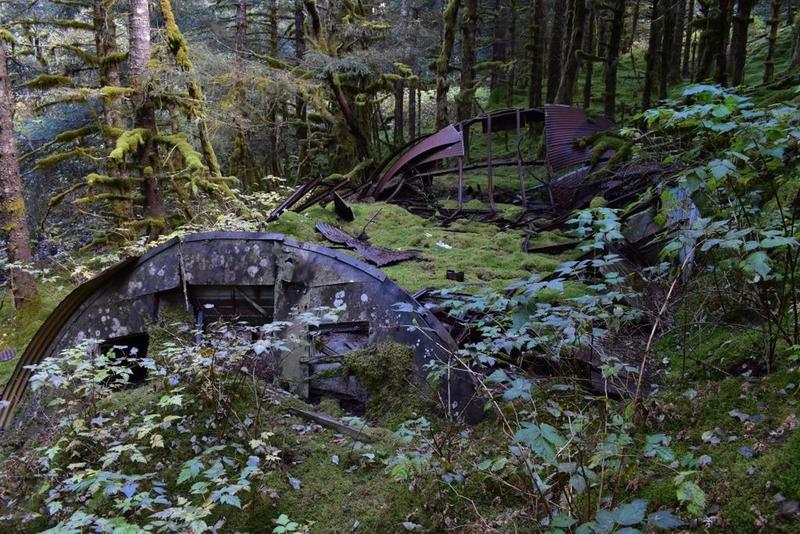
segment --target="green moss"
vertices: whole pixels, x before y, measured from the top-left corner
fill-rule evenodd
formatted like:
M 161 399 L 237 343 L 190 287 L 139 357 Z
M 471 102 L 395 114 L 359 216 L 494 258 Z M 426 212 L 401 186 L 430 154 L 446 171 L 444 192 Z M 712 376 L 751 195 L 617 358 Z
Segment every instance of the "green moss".
M 110 153 L 110 157 L 120 162 L 124 162 L 126 155 L 135 153 L 137 149 L 145 143 L 146 139 L 150 132 L 145 128 L 137 128 L 130 130 L 126 130 L 117 138 L 115 149 Z
M 57 280 L 38 284 L 38 299 L 15 312 L 10 302 L 12 298 L 6 289 L 0 297 L 5 303 L 0 310 L 0 350 L 7 348 L 16 348 L 20 356 L 27 345 L 44 321 L 71 289 L 71 282 L 64 280 Z M 5 384 L 16 366 L 18 359 L 6 362 L 0 362 L 0 384 Z
M 63 75 L 42 74 L 31 80 L 20 85 L 20 87 L 32 89 L 47 89 L 60 86 L 72 86 L 73 83 L 71 78 Z
M 92 124 L 79 128 L 62 132 L 54 138 L 53 143 L 65 143 L 82 138 L 97 132 L 97 126 Z
M 414 356 L 413 348 L 393 342 L 387 342 L 363 349 L 353 351 L 346 355 L 341 371 L 343 376 L 355 376 L 368 392 L 367 409 L 368 416 L 372 419 L 381 421 L 384 425 L 399 422 L 413 417 L 413 410 L 422 408 L 426 405 L 425 385 L 420 383 L 417 371 L 413 362 Z

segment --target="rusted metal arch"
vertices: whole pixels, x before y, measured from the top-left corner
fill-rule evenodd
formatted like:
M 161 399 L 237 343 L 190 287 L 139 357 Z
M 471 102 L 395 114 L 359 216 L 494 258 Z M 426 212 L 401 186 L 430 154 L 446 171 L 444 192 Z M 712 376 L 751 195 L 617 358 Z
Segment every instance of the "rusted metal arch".
M 163 306 L 182 305 L 191 302 L 201 324 L 203 307 L 199 305 L 198 288 L 228 287 L 241 289 L 272 287 L 272 321 L 290 318 L 293 309 L 311 309 L 321 306 L 346 305 L 346 309 L 328 331 L 340 340 L 357 330 L 365 346 L 392 340 L 414 348 L 414 361 L 421 375 L 423 365 L 432 359 L 446 360 L 456 346 L 445 327 L 412 297 L 387 278 L 383 272 L 343 253 L 310 243 L 302 243 L 279 234 L 240 232 L 207 232 L 175 238 L 138 257 L 125 260 L 75 289 L 56 308 L 30 342 L 2 393 L 3 406 L 0 410 L 0 429 L 8 427 L 15 409 L 25 395 L 31 371 L 24 367 L 38 363 L 87 338 L 108 340 L 146 332 L 148 322 L 157 319 Z M 472 400 L 476 390 L 468 374 L 454 371 L 449 387 L 456 411 L 473 420 L 479 418 L 482 407 Z M 306 346 L 281 365 L 281 373 L 291 374 L 301 395 L 312 387 L 314 356 Z M 353 384 L 319 384 L 320 390 L 349 393 Z M 410 325 L 417 325 L 426 332 L 413 329 Z

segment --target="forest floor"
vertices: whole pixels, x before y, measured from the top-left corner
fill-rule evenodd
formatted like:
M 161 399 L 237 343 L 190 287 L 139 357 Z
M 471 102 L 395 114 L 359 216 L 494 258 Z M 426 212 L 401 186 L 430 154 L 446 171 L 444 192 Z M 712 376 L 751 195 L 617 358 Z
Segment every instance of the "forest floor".
M 648 416 L 631 434 L 645 444 L 642 450 L 625 457 L 615 495 L 620 503 L 643 497 L 651 510 L 679 510 L 686 519 L 686 528 L 724 532 L 787 531 L 796 526 L 800 495 L 800 431 L 796 430 L 800 395 L 800 367 L 788 358 L 766 373 L 761 364 L 763 347 L 756 332 L 728 325 L 700 325 L 687 329 L 664 328 L 655 343 L 650 366 L 659 372 L 654 392 L 648 398 Z M 525 531 L 533 527 L 518 518 L 527 501 L 494 474 L 507 445 L 502 438 L 502 417 L 494 415 L 475 427 L 459 427 L 449 446 L 460 459 L 442 469 L 431 469 L 419 459 L 439 445 L 422 439 L 432 428 L 446 435 L 451 429 L 438 410 L 408 397 L 382 400 L 390 408 L 358 418 L 350 417 L 333 401 L 324 401 L 315 407 L 275 393 L 264 415 L 272 444 L 282 451 L 281 465 L 265 477 L 271 492 L 230 522 L 229 526 L 269 525 L 281 514 L 306 525 L 314 532 L 383 532 L 443 528 L 446 517 L 454 531 L 468 522 L 472 531 Z M 463 291 L 477 293 L 487 288 L 499 291 L 534 272 L 544 276 L 578 255 L 576 250 L 557 255 L 523 253 L 524 231 L 462 218 L 444 226 L 438 220 L 417 216 L 394 204 L 352 204 L 355 220 L 344 224 L 329 207 L 314 206 L 303 213 L 288 212 L 265 228 L 300 240 L 329 245 L 315 229 L 316 222 L 333 223 L 355 236 L 365 231 L 372 245 L 398 250 L 419 250 L 419 259 L 384 268 L 387 275 L 407 291 L 448 288 L 454 284 L 444 276 L 448 270 L 464 272 Z M 40 285 L 40 302 L 15 316 L 6 296 L 0 309 L 0 348 L 15 347 L 20 353 L 52 309 L 78 282 L 69 273 L 51 274 Z M 292 414 L 289 409 L 299 407 L 325 412 L 371 432 L 375 443 L 364 444 Z M 162 391 L 155 387 L 117 392 L 107 400 L 112 409 L 133 411 L 158 402 Z M 674 479 L 691 471 L 704 492 L 703 514 L 689 514 Z M 566 399 L 546 387 L 532 393 L 534 402 L 551 410 L 580 411 L 589 393 Z M 621 98 L 638 98 L 633 70 L 643 68 L 637 55 L 621 65 Z M 10 526 L 25 512 L 36 516 L 48 489 L 44 485 L 28 488 L 34 497 L 19 510 L 8 511 Z M 706 291 L 701 278 L 691 294 L 672 309 L 667 325 L 675 325 L 684 310 L 696 305 L 694 297 Z M 533 235 L 529 247 L 558 243 L 570 238 L 566 232 L 554 231 Z M 511 191 L 518 187 L 515 169 L 496 172 L 497 189 Z M 783 30 L 779 44 L 779 72 L 788 62 L 789 30 Z M 559 298 L 588 294 L 591 290 L 578 283 L 569 284 Z M 764 41 L 753 44 L 752 64 L 763 65 Z M 0 363 L 0 383 L 5 383 L 17 362 Z M 469 173 L 466 183 L 476 189 L 486 180 L 483 173 Z M 511 219 L 519 212 L 515 205 L 498 205 L 503 218 Z M 6 439 L 1 454 L 11 459 L 19 442 Z M 780 99 L 774 91 L 753 92 L 760 101 Z M 465 471 L 470 473 L 460 485 L 442 479 Z M 756 86 L 761 72 L 751 67 L 746 80 Z M 467 207 L 486 209 L 485 199 L 473 199 Z M 443 177 L 441 186 L 452 191 L 453 177 Z M 489 468 L 479 467 L 486 458 L 496 458 Z M 441 206 L 453 207 L 452 194 Z M 32 439 L 32 446 L 46 444 L 43 439 Z M 470 519 L 456 517 L 466 509 Z M 41 518 L 29 517 L 31 528 Z M 659 461 L 648 461 L 654 453 Z

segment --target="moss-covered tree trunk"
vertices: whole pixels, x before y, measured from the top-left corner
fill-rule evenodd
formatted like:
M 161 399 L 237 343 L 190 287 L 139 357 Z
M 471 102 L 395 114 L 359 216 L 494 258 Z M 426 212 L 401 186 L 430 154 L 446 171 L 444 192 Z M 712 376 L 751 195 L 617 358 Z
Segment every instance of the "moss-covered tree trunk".
M 651 23 L 649 40 L 646 55 L 646 62 L 645 75 L 642 93 L 642 109 L 647 109 L 651 107 L 652 103 L 652 96 L 657 82 L 660 69 L 660 65 L 661 53 L 660 48 L 662 44 L 662 20 L 660 10 L 660 4 L 667 0 L 653 0 L 651 14 Z
M 247 44 L 248 16 L 247 4 L 245 0 L 239 0 L 235 5 L 235 44 L 234 87 L 237 111 L 235 121 L 236 135 L 233 152 L 230 159 L 230 167 L 233 175 L 237 176 L 246 190 L 253 190 L 258 188 L 258 176 L 256 170 L 256 164 L 251 150 L 247 132 L 248 115 L 247 110 L 247 87 L 245 83 L 246 75 L 243 63 Z
M 546 101 L 550 103 L 554 102 L 556 97 L 561 79 L 563 54 L 564 48 L 564 27 L 566 20 L 566 16 L 567 0 L 555 0 L 553 7 L 553 20 L 550 35 L 550 43 L 548 49 L 548 63 L 547 86 Z
M 141 170 L 143 181 L 143 214 L 148 226 L 148 234 L 151 239 L 155 238 L 163 227 L 164 210 L 163 205 L 163 195 L 156 171 L 158 167 L 158 158 L 153 140 L 156 130 L 155 110 L 148 93 L 148 87 L 145 75 L 151 52 L 151 34 L 149 0 L 131 0 L 129 14 L 129 81 L 134 91 L 132 99 L 134 110 L 136 127 L 145 129 L 150 132 L 143 144 L 138 147 L 136 157 Z
M 299 91 L 295 99 L 295 115 L 296 125 L 295 132 L 298 150 L 298 159 L 297 178 L 299 182 L 306 175 L 307 143 L 307 108 L 305 99 Z M 303 60 L 306 50 L 305 33 L 305 14 L 303 0 L 294 0 L 294 42 L 295 62 L 299 65 Z
M 35 281 L 31 273 L 25 270 L 23 266 L 32 264 L 32 256 L 23 190 L 16 150 L 15 136 L 13 126 L 13 99 L 7 73 L 6 43 L 0 37 L 0 222 L 5 239 L 7 261 L 12 264 L 22 264 L 23 267 L 12 267 L 10 274 L 10 283 L 14 304 L 17 309 L 36 297 Z
M 399 79 L 395 81 L 394 88 L 394 101 L 395 105 L 394 110 L 393 139 L 393 143 L 396 148 L 404 144 L 404 131 L 405 127 L 404 120 L 405 83 L 405 79 Z
M 269 102 L 269 120 L 271 127 L 269 138 L 269 157 L 271 174 L 277 176 L 281 175 L 279 144 L 278 110 L 279 106 L 276 98 L 272 98 L 273 102 Z M 279 47 L 278 6 L 277 0 L 270 0 L 269 5 L 269 49 L 272 57 L 278 57 Z
M 509 10 L 510 14 L 509 21 L 507 58 L 510 63 L 508 67 L 506 101 L 506 106 L 510 108 L 514 107 L 514 99 L 516 87 L 517 61 L 517 15 L 516 13 L 518 4 L 516 0 L 509 0 Z
M 457 121 L 462 121 L 473 116 L 475 83 L 476 41 L 476 29 L 479 15 L 478 11 L 479 5 L 477 0 L 467 0 L 462 16 L 461 29 L 461 56 L 460 79 L 460 89 L 457 98 Z
M 437 130 L 443 128 L 450 122 L 448 108 L 449 76 L 450 64 L 454 46 L 457 17 L 460 0 L 448 0 L 445 6 L 443 14 L 443 28 L 441 49 L 436 62 L 436 112 L 435 125 Z
M 775 61 L 777 42 L 780 20 L 781 0 L 773 0 L 771 5 L 772 9 L 770 24 L 770 29 L 769 33 L 767 54 L 764 66 L 764 73 L 763 82 L 768 83 L 774 79 L 775 65 Z
M 96 57 L 99 62 L 99 79 L 101 87 L 121 87 L 118 60 L 114 57 L 118 54 L 116 25 L 113 16 L 113 0 L 92 0 L 92 11 Z M 111 160 L 108 164 L 108 174 L 115 182 L 114 186 L 115 192 L 120 198 L 114 201 L 113 208 L 115 219 L 115 225 L 119 227 L 128 222 L 133 215 L 133 206 L 131 201 L 122 198 L 127 194 L 130 184 L 122 178 L 121 169 Z M 122 127 L 122 107 L 117 92 L 109 91 L 103 96 L 103 107 L 106 130 L 105 135 L 106 142 L 109 147 L 113 147 L 115 142 L 114 131 Z
M 490 73 L 490 90 L 493 95 L 498 90 L 500 85 L 506 82 L 504 71 L 501 67 L 507 60 L 507 48 L 509 17 L 508 7 L 503 0 L 495 0 L 493 13 L 495 14 L 493 30 L 492 49 L 492 65 Z
M 577 85 L 578 74 L 580 66 L 583 42 L 584 30 L 586 19 L 586 5 L 585 0 L 573 0 L 572 19 L 572 29 L 565 60 L 565 66 L 558 92 L 557 94 L 556 101 L 561 104 L 572 105 Z
M 543 104 L 543 87 L 546 23 L 546 0 L 533 0 L 535 2 L 531 11 L 529 41 L 527 49 L 530 67 L 528 90 L 528 103 L 530 107 L 541 107 Z
M 612 16 L 603 74 L 604 84 L 604 112 L 607 117 L 613 120 L 616 112 L 617 75 L 625 16 L 626 0 L 614 0 L 611 4 Z
M 730 46 L 728 58 L 728 68 L 731 84 L 735 86 L 741 85 L 744 81 L 744 69 L 746 64 L 748 32 L 750 24 L 751 14 L 754 4 L 754 0 L 738 0 L 735 14 L 733 17 L 733 26 Z
M 417 106 L 416 106 L 418 79 L 415 77 L 409 80 L 408 101 L 408 139 L 412 140 L 417 137 Z
M 164 21 L 164 27 L 169 48 L 175 59 L 178 68 L 188 75 L 187 90 L 189 97 L 193 102 L 192 113 L 197 120 L 198 125 L 197 132 L 200 143 L 204 161 L 212 177 L 222 179 L 222 173 L 210 137 L 208 126 L 203 108 L 204 98 L 200 86 L 192 76 L 193 66 L 188 54 L 188 45 L 175 20 L 170 0 L 160 0 L 160 5 Z

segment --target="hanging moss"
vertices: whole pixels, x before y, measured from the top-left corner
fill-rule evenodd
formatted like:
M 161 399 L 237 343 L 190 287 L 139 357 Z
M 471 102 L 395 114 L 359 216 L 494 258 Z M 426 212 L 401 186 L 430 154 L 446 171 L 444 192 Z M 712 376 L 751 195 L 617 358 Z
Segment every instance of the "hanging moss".
M 16 40 L 12 33 L 7 30 L 4 28 L 0 28 L 0 40 L 7 42 L 7 43 L 12 45 L 16 44 Z
M 35 167 L 38 170 L 42 170 L 50 168 L 66 160 L 76 157 L 83 157 L 88 159 L 92 158 L 88 151 L 83 148 L 79 147 L 71 150 L 61 152 L 57 152 L 45 157 L 41 158 L 36 162 Z
M 37 25 L 44 25 L 53 26 L 61 28 L 65 28 L 82 30 L 93 31 L 95 29 L 93 24 L 76 20 L 52 19 L 39 20 L 25 19 L 20 20 L 15 21 L 24 26 Z
M 180 30 L 175 20 L 170 0 L 161 0 L 160 4 L 165 24 L 165 31 L 168 44 L 178 64 L 183 70 L 188 71 L 192 70 L 193 66 L 191 61 L 188 56 L 188 45 L 184 36 Z
M 31 80 L 20 85 L 20 87 L 32 89 L 47 89 L 59 86 L 72 86 L 73 84 L 72 80 L 67 76 L 61 75 L 42 74 Z
M 59 134 L 54 138 L 53 143 L 64 143 L 76 140 L 85 137 L 94 133 L 97 131 L 97 126 L 93 124 L 74 129 L 65 131 Z
M 184 133 L 179 133 L 170 135 L 159 135 L 154 138 L 155 142 L 176 148 L 182 157 L 187 169 L 193 172 L 207 172 L 208 170 L 203 163 L 203 155 L 195 150 Z
M 85 205 L 92 204 L 104 201 L 118 201 L 141 202 L 144 198 L 140 195 L 129 195 L 113 193 L 100 193 L 79 198 L 73 201 L 73 204 L 78 205 Z
M 116 143 L 116 147 L 111 153 L 109 157 L 123 163 L 126 155 L 135 153 L 137 149 L 145 143 L 150 131 L 145 128 L 136 128 L 136 129 L 124 131 L 117 139 Z
M 127 51 L 123 52 L 117 52 L 98 58 L 99 65 L 109 65 L 116 64 L 120 63 L 124 61 L 128 58 L 128 52 Z
M 49 207 L 53 207 L 61 203 L 66 196 L 73 192 L 77 190 L 89 186 L 85 183 L 78 183 L 68 188 L 62 192 L 52 196 L 49 203 Z
M 125 96 L 129 96 L 134 93 L 134 89 L 129 87 L 108 86 L 104 86 L 99 90 L 102 96 L 108 98 L 115 98 Z
M 87 183 L 90 187 L 104 186 L 107 187 L 113 187 L 121 189 L 126 189 L 135 183 L 139 183 L 144 181 L 140 178 L 124 177 L 103 175 L 95 173 L 91 173 L 86 177 Z

